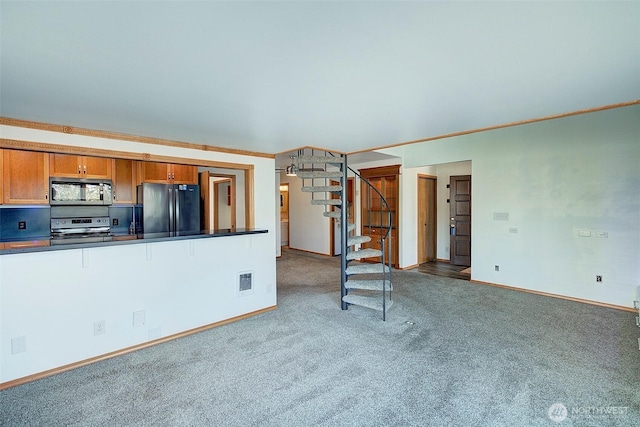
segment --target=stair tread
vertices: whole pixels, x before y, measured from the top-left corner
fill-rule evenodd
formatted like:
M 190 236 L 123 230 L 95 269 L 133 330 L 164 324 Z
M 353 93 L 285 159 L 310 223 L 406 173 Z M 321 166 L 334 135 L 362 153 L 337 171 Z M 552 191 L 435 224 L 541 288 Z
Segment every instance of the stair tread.
M 344 157 L 323 156 L 301 155 L 297 159 L 298 166 L 299 165 L 303 164 L 316 163 L 340 164 L 344 163 Z
M 363 249 L 356 251 L 349 252 L 346 256 L 347 260 L 356 260 L 365 258 L 369 258 L 378 257 L 382 256 L 382 251 L 376 249 L 366 248 L 368 249 Z
M 383 291 L 383 284 L 387 290 L 393 290 L 393 286 L 390 281 L 376 280 L 347 280 L 345 283 L 345 287 L 348 289 L 355 289 L 370 290 Z
M 361 243 L 371 242 L 371 237 L 369 236 L 363 236 L 359 235 L 357 236 L 349 236 L 347 240 L 347 245 L 350 246 Z
M 350 304 L 361 306 L 380 311 L 384 310 L 383 309 L 382 304 L 382 300 L 381 296 L 365 296 L 349 294 L 344 296 L 342 300 Z M 394 301 L 387 299 L 385 303 L 385 307 L 387 311 L 392 305 Z
M 347 275 L 357 274 L 376 273 L 389 272 L 389 267 L 381 263 L 372 264 L 366 263 L 360 263 L 358 264 L 353 264 L 348 267 L 345 271 Z
M 326 217 L 336 218 L 340 218 L 341 216 L 341 212 L 339 211 L 327 211 L 322 214 Z
M 303 192 L 335 192 L 340 191 L 342 190 L 342 186 L 306 186 L 301 188 L 302 193 Z
M 297 174 L 298 177 L 303 179 L 324 178 L 343 178 L 343 171 L 298 171 Z
M 312 199 L 311 202 L 312 205 L 329 205 L 340 206 L 343 202 L 339 199 Z

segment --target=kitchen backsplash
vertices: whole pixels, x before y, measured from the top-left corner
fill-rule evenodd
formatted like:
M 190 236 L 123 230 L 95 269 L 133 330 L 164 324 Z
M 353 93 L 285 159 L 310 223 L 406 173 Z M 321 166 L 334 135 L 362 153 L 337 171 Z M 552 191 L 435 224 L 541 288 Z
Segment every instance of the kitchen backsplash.
M 0 208 L 0 240 L 4 241 L 17 240 L 24 240 L 48 237 L 50 236 L 50 206 L 32 207 L 4 207 Z

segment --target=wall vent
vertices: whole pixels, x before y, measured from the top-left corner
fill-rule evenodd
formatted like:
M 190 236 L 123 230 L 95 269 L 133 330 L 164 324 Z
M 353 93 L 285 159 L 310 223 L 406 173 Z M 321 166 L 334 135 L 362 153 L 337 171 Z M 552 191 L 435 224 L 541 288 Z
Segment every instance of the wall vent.
M 240 272 L 238 276 L 238 294 L 242 295 L 250 293 L 253 291 L 253 283 L 252 278 L 253 272 L 250 271 L 246 272 Z

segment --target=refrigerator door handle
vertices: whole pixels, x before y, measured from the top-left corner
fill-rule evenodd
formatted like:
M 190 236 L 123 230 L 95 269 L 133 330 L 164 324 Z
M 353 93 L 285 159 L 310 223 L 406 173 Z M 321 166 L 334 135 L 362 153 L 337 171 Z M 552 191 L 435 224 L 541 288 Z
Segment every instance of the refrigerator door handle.
M 174 188 L 175 200 L 174 204 L 175 208 L 174 223 L 173 231 L 176 232 L 182 231 L 180 229 L 180 212 L 182 208 L 181 206 L 180 199 L 179 186 L 175 184 Z
M 175 231 L 175 213 L 176 209 L 175 204 L 175 196 L 174 187 L 171 185 L 168 186 L 169 200 L 169 223 L 168 230 L 170 233 Z

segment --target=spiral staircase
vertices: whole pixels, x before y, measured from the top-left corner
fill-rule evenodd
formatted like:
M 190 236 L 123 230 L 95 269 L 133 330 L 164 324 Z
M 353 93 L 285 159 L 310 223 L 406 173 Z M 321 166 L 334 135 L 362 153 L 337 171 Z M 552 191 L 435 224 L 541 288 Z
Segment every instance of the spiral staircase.
M 324 216 L 334 218 L 340 224 L 341 260 L 341 309 L 346 310 L 351 306 L 360 306 L 380 311 L 385 321 L 387 311 L 392 305 L 391 258 L 391 235 L 392 213 L 387 202 L 379 191 L 356 171 L 348 167 L 346 155 L 308 149 L 299 151 L 296 159 L 295 171 L 297 176 L 302 179 L 301 191 L 311 193 L 311 204 L 325 206 Z M 347 207 L 347 180 L 350 174 L 371 188 L 369 206 L 377 207 L 381 224 L 376 224 L 381 228 L 380 240 L 372 245 L 370 236 L 358 234 L 355 223 L 348 222 Z

